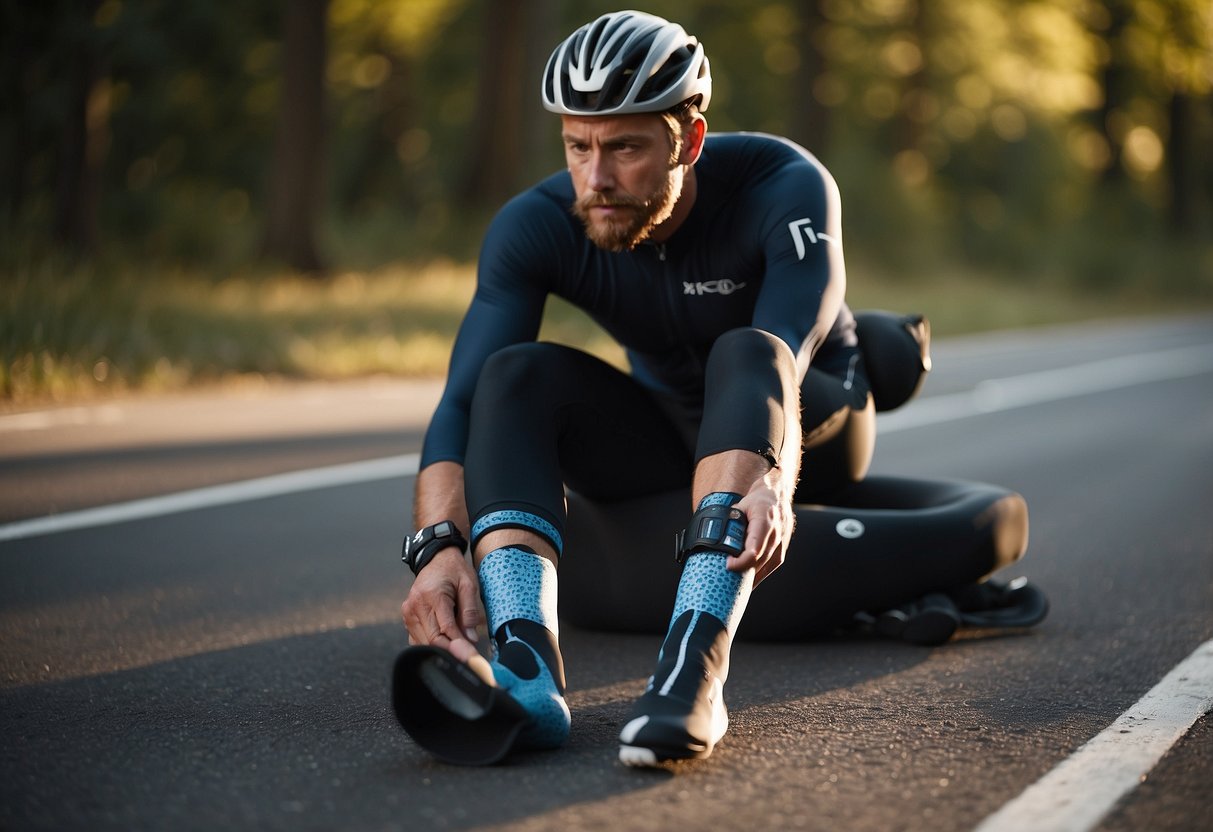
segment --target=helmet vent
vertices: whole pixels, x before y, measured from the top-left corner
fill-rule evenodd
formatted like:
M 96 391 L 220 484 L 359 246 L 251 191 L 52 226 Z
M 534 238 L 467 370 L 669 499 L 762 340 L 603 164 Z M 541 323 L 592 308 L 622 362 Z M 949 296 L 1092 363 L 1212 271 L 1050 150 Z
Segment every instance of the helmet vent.
M 554 112 L 573 115 L 604 115 L 664 111 L 690 100 L 698 100 L 701 108 L 706 110 L 711 94 L 711 79 L 708 61 L 702 46 L 680 26 L 655 16 L 639 12 L 619 12 L 603 16 L 579 29 L 557 47 L 547 64 L 541 89 L 545 108 Z

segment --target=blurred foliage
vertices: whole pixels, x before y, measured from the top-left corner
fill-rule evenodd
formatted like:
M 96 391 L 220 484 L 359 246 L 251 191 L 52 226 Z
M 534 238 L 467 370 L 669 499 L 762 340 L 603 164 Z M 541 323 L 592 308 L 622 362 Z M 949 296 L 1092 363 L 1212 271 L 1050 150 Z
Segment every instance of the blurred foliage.
M 424 265 L 395 264 L 371 270 L 334 273 L 326 282 L 282 271 L 248 269 L 220 278 L 213 271 L 100 257 L 87 261 L 40 256 L 12 267 L 0 311 L 0 410 L 143 391 L 164 392 L 211 383 L 256 385 L 291 379 L 343 379 L 372 375 L 437 376 L 446 369 L 452 337 L 475 286 L 473 265 L 436 260 Z M 1191 310 L 1183 299 L 1160 297 L 1145 287 L 1095 295 L 1032 278 L 1004 281 L 966 271 L 933 275 L 928 283 L 872 274 L 853 283 L 849 297 L 855 307 L 912 310 L 928 315 L 934 332 L 948 335 L 1148 313 L 1171 313 Z M 549 303 L 540 337 L 585 349 L 621 367 L 627 363 L 621 349 L 583 313 L 555 297 Z
M 645 9 L 681 22 L 707 45 L 715 81 L 711 129 L 769 131 L 804 142 L 831 168 L 842 188 L 851 274 L 888 276 L 913 287 L 938 275 L 965 273 L 1064 285 L 1066 291 L 1152 293 L 1209 301 L 1213 287 L 1213 0 L 789 0 L 743 4 L 718 0 L 650 0 Z M 60 281 L 81 306 L 100 280 L 118 280 L 120 303 L 135 303 L 136 287 L 187 272 L 214 281 L 272 282 L 281 272 L 255 259 L 267 209 L 267 183 L 282 88 L 284 0 L 219 4 L 165 0 L 1 0 L 0 38 L 0 299 L 9 320 L 39 315 L 41 328 L 87 329 L 89 320 L 26 307 L 34 281 Z M 516 156 L 498 160 L 514 191 L 563 166 L 555 121 L 538 103 L 539 72 L 551 49 L 568 31 L 616 5 L 595 0 L 329 0 L 327 8 L 325 184 L 320 238 L 334 277 L 445 258 L 469 263 L 501 194 L 480 177 L 484 159 L 517 147 Z M 5 363 L 35 360 L 7 332 Z M 100 333 L 73 335 L 83 357 Z M 519 20 L 502 43 L 501 10 Z
M 805 141 L 797 110 L 824 107 L 829 129 L 811 148 L 832 168 L 842 185 L 852 246 L 893 265 L 930 268 L 942 254 L 1036 271 L 1067 255 L 1083 260 L 1075 234 L 1105 227 L 1144 241 L 1167 234 L 1169 103 L 1176 93 L 1191 98 L 1199 169 L 1187 171 L 1202 193 L 1188 236 L 1207 244 L 1213 229 L 1213 97 L 1213 3 L 1208 0 L 809 0 L 739 4 L 716 0 L 651 0 L 649 10 L 683 22 L 708 46 L 717 86 L 709 119 L 714 130 L 765 130 Z M 99 56 L 101 71 L 89 93 L 88 116 L 102 128 L 99 243 L 165 259 L 237 264 L 249 253 L 264 206 L 266 169 L 280 97 L 281 2 L 257 0 L 232 5 L 150 0 L 53 0 L 36 4 L 7 1 L 3 13 L 4 96 L 0 150 L 5 161 L 3 234 L 50 236 L 71 99 L 73 57 L 84 45 Z M 485 64 L 487 0 L 331 0 L 329 7 L 326 247 L 363 262 L 474 252 L 490 204 L 460 196 L 461 177 L 498 137 L 473 130 L 480 85 L 525 86 L 525 121 L 550 124 L 537 99 L 538 69 L 559 37 L 614 4 L 533 0 L 514 4 L 527 17 L 524 72 L 495 73 Z M 513 184 L 517 189 L 561 164 L 555 129 L 531 132 Z M 800 71 L 812 52 L 820 57 L 812 78 Z M 1103 112 L 1114 73 L 1115 108 Z M 396 230 L 360 239 L 361 227 Z

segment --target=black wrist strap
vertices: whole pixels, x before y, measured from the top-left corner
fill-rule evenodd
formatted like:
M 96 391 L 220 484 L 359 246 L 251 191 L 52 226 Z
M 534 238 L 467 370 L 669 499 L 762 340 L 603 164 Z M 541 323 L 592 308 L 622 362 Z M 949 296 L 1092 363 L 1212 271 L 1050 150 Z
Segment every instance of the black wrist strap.
M 466 553 L 468 546 L 467 540 L 455 524 L 448 520 L 425 527 L 403 541 L 402 561 L 406 563 L 415 576 L 440 552 L 451 547 L 458 547 L 462 553 Z
M 711 505 L 696 511 L 687 527 L 676 534 L 675 560 L 681 564 L 692 554 L 703 551 L 709 551 L 734 556 L 740 555 L 744 549 L 746 525 L 745 513 L 733 506 Z

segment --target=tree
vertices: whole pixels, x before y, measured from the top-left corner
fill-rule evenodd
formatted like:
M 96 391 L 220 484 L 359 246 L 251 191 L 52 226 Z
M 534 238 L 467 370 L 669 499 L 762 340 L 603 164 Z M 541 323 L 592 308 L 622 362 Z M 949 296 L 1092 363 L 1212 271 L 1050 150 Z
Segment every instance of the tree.
M 478 94 L 466 173 L 459 195 L 460 201 L 467 206 L 492 206 L 514 194 L 520 184 L 518 178 L 523 145 L 523 108 L 534 96 L 534 84 L 526 83 L 526 50 L 529 27 L 535 16 L 535 5 L 525 0 L 492 0 L 485 5 Z
M 1160 52 L 1170 60 L 1162 61 L 1170 66 L 1167 75 L 1170 97 L 1167 118 L 1166 170 L 1169 184 L 1168 220 L 1172 230 L 1181 235 L 1197 234 L 1202 203 L 1213 202 L 1213 192 L 1201 186 L 1213 171 L 1213 165 L 1209 165 L 1207 149 L 1211 139 L 1206 121 L 1201 118 L 1201 104 L 1213 103 L 1211 88 L 1213 80 L 1213 10 L 1208 2 L 1197 1 L 1170 4 L 1166 24 L 1167 37 Z
M 791 138 L 800 142 L 820 156 L 827 155 L 831 124 L 831 109 L 823 104 L 814 88 L 828 68 L 827 58 L 820 44 L 825 38 L 824 26 L 826 19 L 822 11 L 822 0 L 800 0 L 799 5 L 802 33 L 800 38 L 801 58 L 795 78 L 796 93 L 791 110 L 789 128 Z
M 327 0 L 283 0 L 284 26 L 284 60 L 281 105 L 271 166 L 265 233 L 262 248 L 263 255 L 278 259 L 301 271 L 315 273 L 324 270 L 316 242 L 316 229 L 323 193 L 323 169 Z
M 108 142 L 109 92 L 105 76 L 105 61 L 93 32 L 93 20 L 101 0 L 89 0 L 80 7 L 72 6 L 77 13 L 70 18 L 79 41 L 70 58 L 68 107 L 60 141 L 59 174 L 56 189 L 54 230 L 56 239 L 74 251 L 85 252 L 93 248 L 97 240 L 97 218 L 101 187 L 101 173 Z

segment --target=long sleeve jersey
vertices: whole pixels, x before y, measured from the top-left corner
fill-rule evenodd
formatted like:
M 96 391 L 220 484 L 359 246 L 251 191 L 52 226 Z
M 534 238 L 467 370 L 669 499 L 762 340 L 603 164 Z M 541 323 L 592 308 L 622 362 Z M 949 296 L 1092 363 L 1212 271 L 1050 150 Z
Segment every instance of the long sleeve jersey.
M 537 338 L 547 296 L 556 295 L 583 309 L 625 348 L 633 377 L 645 386 L 693 410 L 702 404 L 704 365 L 715 338 L 735 327 L 755 326 L 781 338 L 801 359 L 827 371 L 840 371 L 856 343 L 854 320 L 844 302 L 845 282 L 839 194 L 832 176 L 810 152 L 784 139 L 760 134 L 710 134 L 696 166 L 697 194 L 689 215 L 665 243 L 645 242 L 627 252 L 607 252 L 590 241 L 580 220 L 570 210 L 576 196 L 568 172 L 555 174 L 510 200 L 498 213 L 486 233 L 479 259 L 476 291 L 455 342 L 446 387 L 426 435 L 421 462 L 463 461 L 472 396 L 483 364 L 498 349 Z

